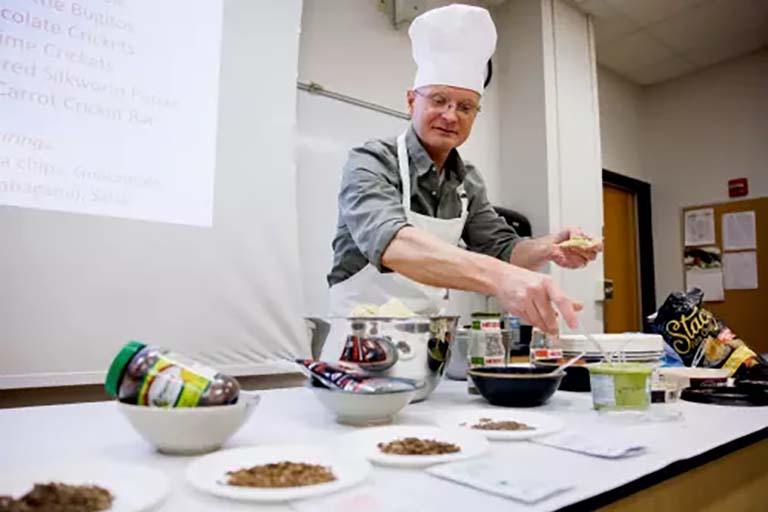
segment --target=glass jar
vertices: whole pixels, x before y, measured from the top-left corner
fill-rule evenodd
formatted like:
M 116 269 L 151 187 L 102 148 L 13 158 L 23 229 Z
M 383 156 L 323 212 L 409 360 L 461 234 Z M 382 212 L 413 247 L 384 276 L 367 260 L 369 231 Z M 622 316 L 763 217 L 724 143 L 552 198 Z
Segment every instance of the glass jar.
M 189 407 L 226 405 L 236 403 L 239 395 L 239 386 L 236 380 L 213 369 L 166 349 L 146 345 L 132 340 L 124 346 L 117 355 L 110 366 L 105 384 L 107 391 L 121 401 L 129 404 L 160 407 Z
M 563 358 L 563 352 L 559 345 L 557 336 L 548 336 L 535 327 L 532 332 L 529 356 L 531 364 L 540 363 L 556 363 Z
M 493 366 L 504 366 L 506 362 L 506 352 L 502 338 L 501 323 L 499 314 L 491 313 L 473 313 L 472 318 L 472 329 L 470 335 L 470 342 L 468 350 L 468 357 L 469 369 Z M 469 394 L 480 394 L 469 374 L 467 377 L 468 389 Z

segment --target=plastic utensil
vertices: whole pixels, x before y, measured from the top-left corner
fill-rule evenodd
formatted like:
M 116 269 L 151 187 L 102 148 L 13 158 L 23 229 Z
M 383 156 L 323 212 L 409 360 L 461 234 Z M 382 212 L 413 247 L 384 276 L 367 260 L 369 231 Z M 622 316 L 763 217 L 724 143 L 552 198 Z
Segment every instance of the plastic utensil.
M 560 372 L 564 370 L 574 364 L 586 354 L 586 352 L 581 352 L 581 353 L 567 361 L 567 362 L 559 366 L 554 370 L 551 372 L 552 374 Z
M 579 330 L 593 345 L 601 354 L 605 362 L 610 362 L 610 356 L 596 339 L 592 337 L 582 325 L 583 324 L 579 324 Z

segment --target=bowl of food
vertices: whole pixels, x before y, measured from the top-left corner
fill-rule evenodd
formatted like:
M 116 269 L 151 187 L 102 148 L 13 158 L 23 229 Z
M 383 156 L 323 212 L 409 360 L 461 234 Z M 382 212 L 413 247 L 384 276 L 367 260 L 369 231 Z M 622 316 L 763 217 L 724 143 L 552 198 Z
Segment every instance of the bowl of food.
M 450 354 L 450 348 L 455 338 L 459 316 L 351 316 L 325 319 L 331 324 L 330 332 L 344 340 L 326 340 L 325 344 L 332 343 L 342 346 L 339 354 L 328 358 L 356 366 L 373 375 L 379 376 L 412 379 L 426 383 L 412 398 L 412 402 L 423 400 L 434 390 L 443 374 Z
M 258 395 L 242 391 L 237 402 L 230 405 L 172 408 L 154 407 L 117 402 L 119 409 L 136 431 L 149 443 L 162 453 L 187 455 L 207 453 L 219 449 L 231 436 L 235 434 L 251 415 L 259 400 Z
M 542 405 L 554 394 L 565 375 L 564 371 L 553 372 L 547 368 L 524 366 L 509 366 L 507 367 L 485 367 L 468 370 L 468 373 L 481 395 L 493 405 L 512 407 L 532 407 Z
M 328 388 L 315 379 L 311 379 L 308 385 L 320 402 L 336 416 L 337 422 L 357 426 L 380 425 L 391 423 L 396 414 L 402 410 L 414 397 L 418 393 L 424 389 L 425 383 L 410 379 L 398 378 L 390 378 L 392 382 L 399 385 L 387 390 L 371 392 L 357 391 L 349 391 Z

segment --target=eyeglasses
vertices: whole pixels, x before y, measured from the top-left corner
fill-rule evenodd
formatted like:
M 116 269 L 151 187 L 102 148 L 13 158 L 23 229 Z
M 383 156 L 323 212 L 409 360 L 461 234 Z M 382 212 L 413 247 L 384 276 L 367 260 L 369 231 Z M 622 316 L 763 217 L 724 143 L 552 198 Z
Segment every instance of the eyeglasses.
M 425 94 L 418 90 L 413 90 L 416 94 L 424 98 L 428 101 L 430 108 L 442 112 L 448 111 L 453 104 L 456 112 L 459 116 L 467 118 L 472 117 L 481 111 L 481 106 L 469 101 L 464 101 L 458 102 L 451 100 L 442 94 L 440 93 L 434 93 L 429 95 Z

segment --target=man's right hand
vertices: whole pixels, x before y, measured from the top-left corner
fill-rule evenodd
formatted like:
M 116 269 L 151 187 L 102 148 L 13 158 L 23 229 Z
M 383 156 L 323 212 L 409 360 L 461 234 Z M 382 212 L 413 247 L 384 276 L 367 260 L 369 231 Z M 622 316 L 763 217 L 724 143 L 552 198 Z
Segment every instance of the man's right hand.
M 577 305 L 567 297 L 548 275 L 535 272 L 519 267 L 509 265 L 495 283 L 494 294 L 501 307 L 513 314 L 519 316 L 526 322 L 550 334 L 558 333 L 557 313 L 554 307 L 553 303 L 562 315 L 567 325 L 574 330 L 578 325 L 578 320 L 576 314 Z

